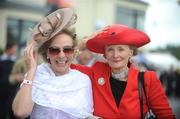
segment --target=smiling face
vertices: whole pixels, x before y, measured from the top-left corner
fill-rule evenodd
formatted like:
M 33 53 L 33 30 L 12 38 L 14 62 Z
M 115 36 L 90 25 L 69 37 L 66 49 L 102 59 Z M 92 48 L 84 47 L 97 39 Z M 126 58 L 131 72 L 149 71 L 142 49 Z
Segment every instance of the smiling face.
M 111 68 L 112 72 L 115 73 L 120 72 L 127 68 L 128 63 L 129 59 L 133 54 L 133 50 L 131 49 L 130 48 L 128 45 L 109 45 L 111 46 L 106 46 L 105 49 L 105 58 L 106 58 L 108 63 Z
M 50 65 L 52 69 L 56 75 L 62 75 L 68 73 L 69 69 L 73 59 L 74 55 L 73 52 L 74 54 L 74 50 L 73 39 L 67 34 L 63 33 L 58 35 L 53 38 L 51 43 L 47 50 L 47 57 L 49 58 L 50 64 Z

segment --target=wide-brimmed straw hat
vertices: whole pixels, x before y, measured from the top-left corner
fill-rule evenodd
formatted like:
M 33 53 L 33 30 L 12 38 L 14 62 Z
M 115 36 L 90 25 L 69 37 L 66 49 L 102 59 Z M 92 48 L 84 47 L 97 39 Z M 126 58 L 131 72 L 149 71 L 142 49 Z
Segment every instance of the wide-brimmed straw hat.
M 115 24 L 107 27 L 92 38 L 89 39 L 86 44 L 87 48 L 91 51 L 96 52 L 94 53 L 99 53 L 104 54 L 105 46 L 112 45 L 127 45 L 134 46 L 138 48 L 150 42 L 150 37 L 149 39 L 148 35 L 141 31 L 136 29 L 130 28 L 127 26 L 119 24 Z
M 71 25 L 75 24 L 76 20 L 77 20 L 77 16 L 73 9 L 71 8 L 62 8 L 64 9 L 59 9 L 50 14 L 43 19 L 36 25 L 34 29 L 32 29 L 32 33 L 29 41 L 28 42 L 28 43 L 33 42 L 37 45 L 38 48 L 45 42 L 52 38 L 53 37 L 58 33 L 64 29 L 68 29 Z

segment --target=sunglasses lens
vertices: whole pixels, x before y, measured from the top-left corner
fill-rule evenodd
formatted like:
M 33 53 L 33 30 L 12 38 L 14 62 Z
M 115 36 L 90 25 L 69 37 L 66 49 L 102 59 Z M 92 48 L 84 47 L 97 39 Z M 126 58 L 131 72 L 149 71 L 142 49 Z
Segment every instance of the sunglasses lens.
M 61 52 L 60 48 L 58 48 L 50 47 L 49 50 L 49 54 L 53 55 L 57 55 Z M 64 46 L 63 51 L 65 54 L 70 54 L 74 53 L 74 49 L 71 47 L 65 47 Z
M 54 55 L 56 55 L 60 53 L 60 49 L 59 48 L 55 48 L 51 47 L 49 49 L 49 54 Z
M 74 51 L 74 49 L 72 48 L 63 48 L 63 52 L 66 54 L 72 54 Z

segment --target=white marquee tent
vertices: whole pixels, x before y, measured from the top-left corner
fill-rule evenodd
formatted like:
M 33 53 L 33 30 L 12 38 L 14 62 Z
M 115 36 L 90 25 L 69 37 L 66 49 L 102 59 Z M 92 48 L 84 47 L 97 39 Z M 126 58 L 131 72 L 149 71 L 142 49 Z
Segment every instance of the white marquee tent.
M 172 68 L 177 69 L 175 68 L 180 68 L 180 62 L 176 57 L 169 53 L 164 53 L 155 52 L 151 53 L 147 53 L 141 54 L 134 58 L 136 61 L 142 63 L 140 62 L 145 63 L 148 65 L 152 65 L 156 67 L 161 70 L 170 70 Z

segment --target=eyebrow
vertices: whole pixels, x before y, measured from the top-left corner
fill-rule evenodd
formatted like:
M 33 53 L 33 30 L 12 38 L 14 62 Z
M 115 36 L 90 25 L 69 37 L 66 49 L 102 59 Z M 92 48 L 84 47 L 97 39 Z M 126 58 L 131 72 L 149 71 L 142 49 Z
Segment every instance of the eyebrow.
M 68 45 L 70 46 L 65 46 L 61 47 L 57 46 L 51 46 L 49 47 L 58 48 L 70 48 L 68 47 L 72 48 L 74 46 L 72 46 Z

